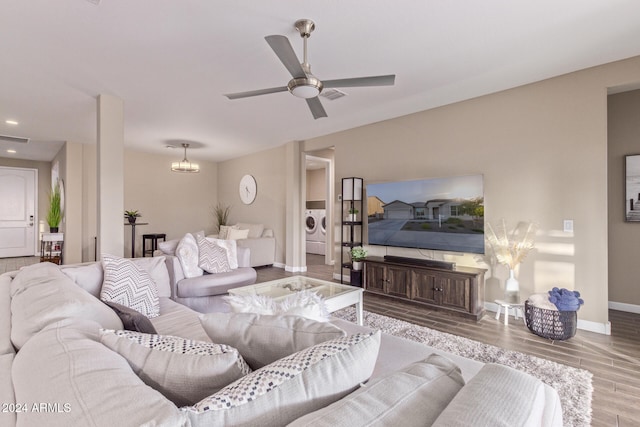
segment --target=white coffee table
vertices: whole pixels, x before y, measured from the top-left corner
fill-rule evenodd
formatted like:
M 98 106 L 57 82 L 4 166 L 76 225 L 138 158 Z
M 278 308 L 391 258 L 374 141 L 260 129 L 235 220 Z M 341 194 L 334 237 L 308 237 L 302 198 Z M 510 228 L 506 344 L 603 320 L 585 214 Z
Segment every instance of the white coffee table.
M 331 313 L 351 305 L 355 305 L 357 321 L 359 325 L 363 325 L 363 288 L 331 282 L 323 280 L 310 278 L 305 276 L 292 276 L 292 277 L 231 289 L 228 294 L 245 296 L 248 295 L 261 295 L 270 297 L 276 300 L 282 299 L 302 290 L 307 290 L 312 291 L 323 297 L 328 312 Z

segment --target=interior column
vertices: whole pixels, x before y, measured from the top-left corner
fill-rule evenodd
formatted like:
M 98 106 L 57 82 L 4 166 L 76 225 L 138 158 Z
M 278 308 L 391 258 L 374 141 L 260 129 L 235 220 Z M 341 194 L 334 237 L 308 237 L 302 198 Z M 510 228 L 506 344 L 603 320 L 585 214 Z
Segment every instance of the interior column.
M 98 261 L 103 253 L 120 256 L 124 256 L 124 221 L 123 217 L 124 205 L 124 126 L 123 101 L 117 97 L 101 94 L 97 99 L 97 216 L 97 255 Z

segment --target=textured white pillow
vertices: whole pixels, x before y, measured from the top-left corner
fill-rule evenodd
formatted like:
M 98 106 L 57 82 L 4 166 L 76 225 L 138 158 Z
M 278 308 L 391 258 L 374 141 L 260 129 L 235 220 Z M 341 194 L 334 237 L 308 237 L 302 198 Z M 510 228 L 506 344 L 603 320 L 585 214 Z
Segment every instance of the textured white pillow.
M 229 295 L 222 298 L 229 304 L 232 312 L 239 313 L 253 313 L 269 315 L 295 315 L 304 317 L 318 321 L 326 321 L 330 318 L 324 299 L 313 291 L 307 290 L 303 290 L 295 293 L 279 301 L 276 301 L 269 297 L 262 295 Z
M 226 345 L 215 344 L 210 342 L 195 341 L 178 337 L 142 333 L 130 331 L 115 331 L 102 329 L 100 333 L 102 343 L 122 356 L 128 361 L 134 371 L 144 382 L 164 395 L 178 406 L 190 405 L 219 390 L 252 371 L 236 349 Z
M 248 238 L 261 238 L 264 230 L 264 224 L 241 223 L 237 223 L 236 226 L 240 229 L 249 229 Z
M 175 254 L 178 259 L 183 270 L 183 273 L 186 278 L 190 278 L 202 276 L 203 270 L 198 266 L 199 260 L 199 256 L 197 242 L 194 236 L 190 233 L 186 233 L 177 246 Z
M 231 269 L 237 269 L 238 267 L 237 244 L 236 240 L 225 240 L 221 238 L 213 238 L 207 237 L 206 239 L 225 249 L 227 253 L 228 262 Z
M 219 232 L 218 237 L 220 239 L 228 239 L 228 234 L 230 229 L 238 229 L 238 226 L 234 225 L 234 226 L 221 225 L 219 228 Z
M 324 342 L 281 359 L 254 372 L 238 380 L 212 395 L 205 398 L 193 406 L 180 408 L 187 413 L 194 427 L 218 425 L 252 425 L 264 427 L 283 426 L 308 413 L 324 407 L 341 398 L 358 388 L 359 384 L 367 380 L 373 371 L 378 354 L 381 334 L 377 332 L 370 334 L 357 334 Z
M 171 297 L 171 293 L 170 280 L 165 261 L 165 256 L 160 256 L 154 257 L 133 258 L 131 261 L 150 275 L 157 287 L 159 297 Z
M 198 266 L 207 272 L 212 274 L 221 273 L 225 273 L 231 271 L 229 264 L 226 250 L 203 237 L 198 236 L 197 241 L 199 253 L 199 261 Z
M 248 238 L 249 230 L 247 229 L 230 229 L 227 238 L 233 240 L 246 239 Z
M 159 316 L 160 307 L 157 286 L 149 274 L 130 260 L 110 255 L 103 255 L 104 282 L 101 290 L 100 299 L 117 303 L 135 310 L 150 318 Z
M 169 255 L 175 255 L 175 252 L 180 241 L 180 239 L 173 239 L 173 240 L 158 242 L 158 249 L 164 253 L 162 254 Z
M 226 344 L 238 349 L 252 369 L 258 369 L 279 359 L 319 343 L 347 335 L 342 329 L 330 323 L 320 322 L 297 316 L 283 315 L 275 316 L 250 313 L 209 313 L 199 315 L 201 324 L 211 340 L 218 343 Z

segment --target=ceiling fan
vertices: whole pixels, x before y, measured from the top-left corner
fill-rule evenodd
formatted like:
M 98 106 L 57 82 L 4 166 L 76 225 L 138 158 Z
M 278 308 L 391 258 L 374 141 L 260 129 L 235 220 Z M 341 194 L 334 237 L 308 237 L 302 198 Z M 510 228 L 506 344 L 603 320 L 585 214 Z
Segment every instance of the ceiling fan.
M 295 27 L 299 32 L 304 41 L 304 61 L 300 63 L 287 37 L 280 35 L 265 36 L 266 40 L 293 78 L 284 86 L 230 94 L 224 94 L 230 100 L 287 91 L 296 96 L 305 99 L 315 119 L 328 116 L 318 97 L 324 88 L 379 86 L 389 86 L 394 84 L 395 75 L 387 75 L 329 80 L 320 80 L 311 73 L 311 67 L 307 60 L 307 41 L 315 27 L 314 22 L 308 19 L 302 19 L 295 22 Z

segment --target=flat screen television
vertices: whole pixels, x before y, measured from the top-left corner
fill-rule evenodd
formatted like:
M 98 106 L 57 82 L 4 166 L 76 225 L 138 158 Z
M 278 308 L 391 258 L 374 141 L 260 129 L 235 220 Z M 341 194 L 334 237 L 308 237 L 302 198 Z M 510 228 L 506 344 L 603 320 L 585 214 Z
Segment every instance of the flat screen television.
M 464 176 L 366 184 L 368 222 L 367 224 L 368 244 L 373 245 L 484 254 L 485 249 L 484 228 L 483 175 Z

